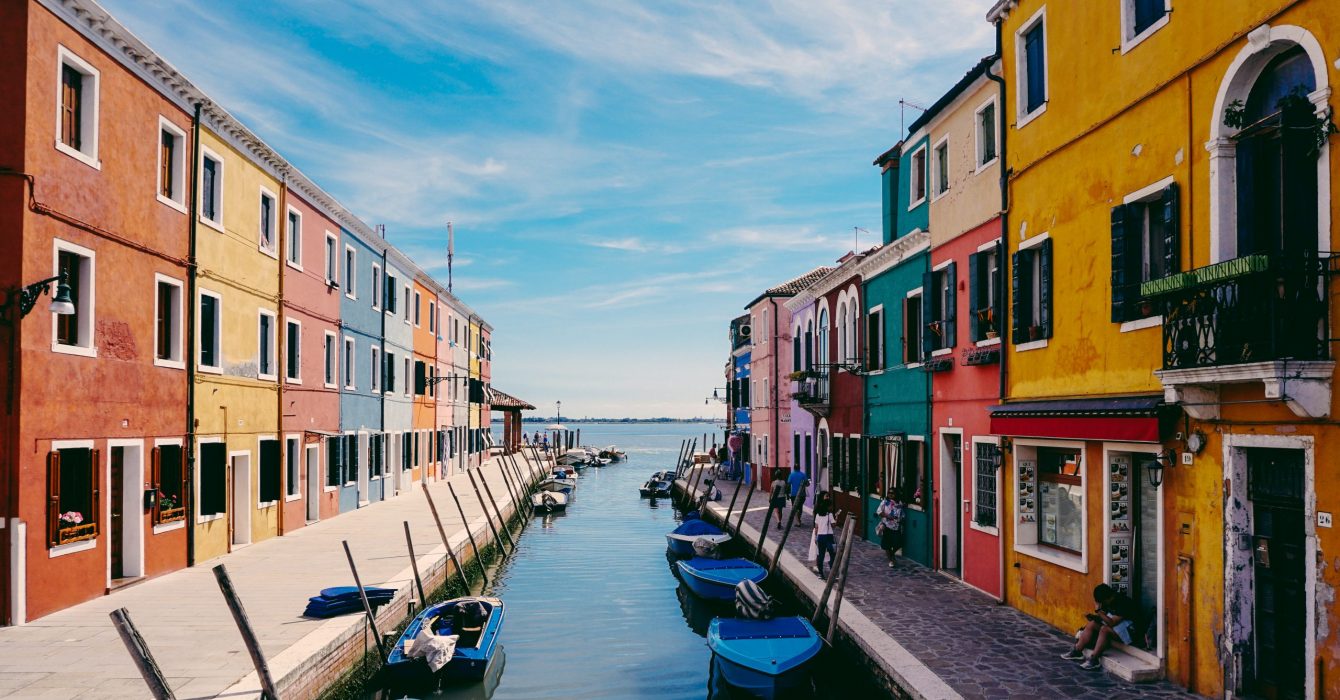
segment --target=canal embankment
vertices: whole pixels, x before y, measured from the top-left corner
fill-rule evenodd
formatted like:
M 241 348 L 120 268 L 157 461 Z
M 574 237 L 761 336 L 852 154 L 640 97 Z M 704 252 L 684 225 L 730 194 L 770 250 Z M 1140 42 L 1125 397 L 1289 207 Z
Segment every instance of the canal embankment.
M 376 613 L 379 630 L 398 629 L 417 595 L 405 537 L 405 522 L 415 546 L 417 564 L 426 590 L 436 590 L 456 574 L 422 490 L 432 493 L 450 545 L 462 566 L 478 575 L 470 538 L 486 553 L 494 544 L 499 512 L 509 522 L 515 511 L 503 478 L 503 460 L 496 457 L 474 472 L 489 482 L 493 498 L 477 498 L 466 474 L 427 484 L 415 483 L 409 493 L 301 529 L 288 536 L 254 543 L 196 567 L 168 574 L 53 614 L 23 626 L 0 629 L 0 694 L 10 697 L 146 698 L 148 689 L 107 616 L 113 610 L 126 607 L 177 697 L 258 697 L 261 687 L 249 655 L 210 569 L 224 563 L 242 601 L 282 698 L 316 698 L 355 668 L 374 647 L 364 615 L 348 615 L 325 620 L 302 617 L 307 598 L 328 587 L 354 584 L 342 543 L 348 542 L 364 585 L 395 589 L 394 598 Z M 540 473 L 542 464 L 521 460 L 522 469 Z M 459 498 L 464 518 L 457 511 L 451 488 Z

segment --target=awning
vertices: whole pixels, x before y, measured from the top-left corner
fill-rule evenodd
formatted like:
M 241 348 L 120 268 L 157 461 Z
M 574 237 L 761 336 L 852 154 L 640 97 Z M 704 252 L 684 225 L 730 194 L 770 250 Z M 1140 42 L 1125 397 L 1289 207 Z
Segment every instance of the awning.
M 991 432 L 996 435 L 1069 439 L 1125 441 L 1159 443 L 1163 432 L 1162 427 L 1175 417 L 1175 407 L 1166 406 L 1161 395 L 1146 396 L 1018 402 L 990 407 Z

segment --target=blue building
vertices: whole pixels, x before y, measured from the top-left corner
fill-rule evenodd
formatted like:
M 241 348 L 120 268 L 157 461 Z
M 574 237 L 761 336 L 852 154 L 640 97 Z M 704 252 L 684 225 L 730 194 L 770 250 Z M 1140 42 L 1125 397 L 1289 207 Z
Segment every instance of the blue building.
M 340 489 L 340 513 L 385 498 L 386 449 L 383 388 L 387 380 L 383 362 L 384 352 L 384 311 L 387 303 L 385 277 L 387 245 L 376 233 L 357 233 L 343 228 L 342 237 L 340 271 L 342 276 L 341 336 L 338 340 L 341 396 L 341 430 L 349 447 L 345 451 L 346 470 L 349 475 Z

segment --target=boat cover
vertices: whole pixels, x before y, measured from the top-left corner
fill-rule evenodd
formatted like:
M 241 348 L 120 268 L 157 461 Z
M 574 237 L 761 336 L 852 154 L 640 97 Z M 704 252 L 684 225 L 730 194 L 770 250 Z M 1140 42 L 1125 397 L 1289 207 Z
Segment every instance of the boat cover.
M 803 638 L 811 635 L 810 629 L 797 617 L 782 617 L 764 621 L 729 618 L 719 618 L 718 635 L 721 640 Z
M 776 605 L 774 599 L 762 590 L 758 584 L 751 580 L 746 579 L 737 584 L 735 588 L 735 606 L 738 616 L 743 619 L 760 620 L 768 620 L 773 618 Z
M 722 530 L 715 526 L 702 520 L 687 520 L 674 530 L 672 534 L 679 535 L 693 536 L 706 535 L 715 535 L 722 534 Z
M 739 558 L 723 559 L 722 560 L 694 557 L 686 562 L 682 562 L 685 566 L 701 571 L 727 569 L 760 569 L 763 568 L 748 560 Z

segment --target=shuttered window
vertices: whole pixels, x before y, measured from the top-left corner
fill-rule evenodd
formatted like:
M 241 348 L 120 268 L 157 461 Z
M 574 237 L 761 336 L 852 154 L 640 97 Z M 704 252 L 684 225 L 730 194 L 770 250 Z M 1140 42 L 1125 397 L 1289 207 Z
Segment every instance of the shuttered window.
M 903 359 L 905 363 L 911 364 L 921 362 L 923 358 L 922 298 L 920 294 L 905 298 L 904 303 L 904 338 Z
M 281 442 L 276 439 L 266 439 L 259 442 L 259 499 L 261 507 L 276 503 L 280 500 L 283 464 L 282 457 Z
M 70 65 L 63 65 L 61 85 L 61 118 L 60 131 L 62 143 L 76 150 L 83 150 L 84 91 L 84 83 L 85 75 Z
M 1172 182 L 1164 189 L 1146 198 L 1114 207 L 1111 211 L 1111 279 L 1112 295 L 1111 316 L 1112 322 L 1123 322 L 1145 317 L 1155 312 L 1153 305 L 1142 303 L 1139 292 L 1140 283 L 1179 273 L 1180 260 L 1179 202 L 1177 184 Z
M 175 170 L 177 166 L 176 161 L 177 137 L 171 132 L 163 129 L 160 134 L 160 153 L 159 192 L 164 198 L 177 199 L 174 195 Z
M 83 292 L 83 280 L 88 258 L 68 250 L 61 250 L 58 254 L 58 274 L 69 287 L 75 313 L 56 315 L 57 331 L 57 342 L 62 345 L 84 347 L 89 345 L 89 339 L 84 336 L 81 315 L 86 312 L 85 305 L 80 303 Z
M 286 320 L 286 327 L 285 346 L 286 352 L 286 376 L 290 381 L 299 382 L 301 378 L 300 372 L 301 368 L 301 326 L 296 321 Z
M 200 196 L 200 213 L 203 218 L 217 224 L 221 224 L 222 193 L 221 189 L 223 169 L 222 161 L 203 155 L 201 163 L 202 177 Z
M 337 487 L 343 484 L 343 459 L 342 454 L 344 442 L 342 437 L 332 436 L 326 438 L 327 460 L 326 486 Z
M 957 303 L 956 290 L 957 284 L 956 263 L 950 262 L 947 266 L 937 271 L 926 272 L 923 276 L 923 290 L 925 322 L 925 330 L 922 334 L 922 348 L 923 356 L 927 356 L 935 350 L 953 348 L 956 344 L 956 313 Z
M 200 445 L 199 472 L 199 504 L 198 513 L 201 517 L 222 514 L 227 511 L 227 474 L 226 445 L 220 441 L 216 443 L 204 443 Z
M 1052 239 L 1046 238 L 1039 244 L 1026 249 L 1021 249 L 1012 256 L 1013 275 L 1012 280 L 1012 342 L 1018 344 L 1050 338 L 1052 334 L 1052 280 L 1053 268 Z
M 998 449 L 996 445 L 988 443 L 976 443 L 974 451 L 975 475 L 974 511 L 973 516 L 974 522 L 983 527 L 995 527 L 997 523 L 997 470 L 995 464 L 995 458 Z
M 867 327 L 866 340 L 867 344 L 866 357 L 866 369 L 872 371 L 877 371 L 883 369 L 885 365 L 884 352 L 884 317 L 882 308 L 870 312 L 867 316 Z
M 986 105 L 976 114 L 977 122 L 977 146 L 978 166 L 984 166 L 997 158 L 997 143 L 996 104 L 993 102 Z
M 996 337 L 999 331 L 998 322 L 1000 315 L 999 301 L 1003 294 L 1000 286 L 1001 276 L 999 266 L 1001 247 L 999 240 L 992 248 L 969 255 L 969 287 L 970 335 L 974 342 Z
M 99 532 L 101 507 L 100 502 L 100 451 L 88 448 L 65 448 L 48 452 L 48 543 L 50 547 L 97 538 Z
M 300 478 L 301 440 L 296 437 L 290 437 L 285 439 L 285 466 L 286 470 L 285 489 L 286 496 L 297 496 L 300 492 Z
M 151 480 L 157 496 L 153 510 L 153 524 L 164 524 L 185 519 L 187 511 L 187 483 L 185 475 L 184 450 L 180 445 L 161 445 L 153 448 L 151 463 Z
M 414 361 L 414 394 L 417 396 L 424 396 L 427 392 L 427 365 L 422 361 Z
M 344 471 L 344 484 L 349 485 L 355 484 L 359 477 L 360 459 L 360 437 L 356 434 L 345 435 L 345 447 L 343 451 Z
M 1023 42 L 1025 74 L 1024 90 L 1025 114 L 1030 114 L 1041 108 L 1047 101 L 1045 41 L 1045 20 L 1039 20 L 1023 34 Z
M 1133 4 L 1133 28 L 1132 36 L 1139 35 L 1167 14 L 1166 0 L 1131 0 Z
M 275 247 L 276 209 L 276 201 L 274 196 L 263 191 L 260 196 L 260 217 L 259 244 L 261 248 L 267 251 L 273 251 Z

